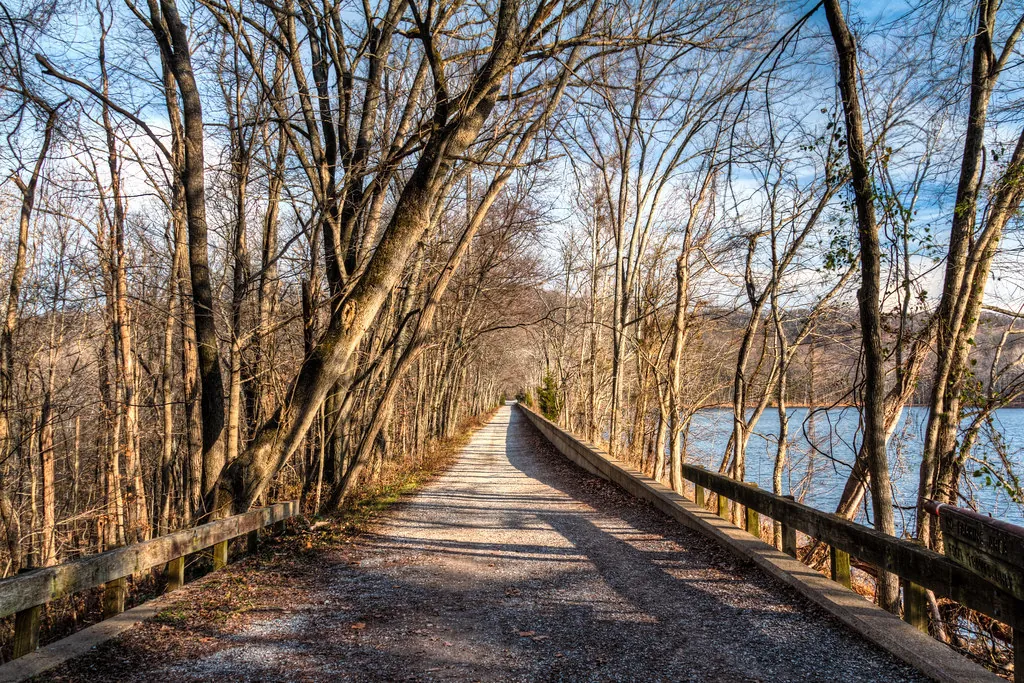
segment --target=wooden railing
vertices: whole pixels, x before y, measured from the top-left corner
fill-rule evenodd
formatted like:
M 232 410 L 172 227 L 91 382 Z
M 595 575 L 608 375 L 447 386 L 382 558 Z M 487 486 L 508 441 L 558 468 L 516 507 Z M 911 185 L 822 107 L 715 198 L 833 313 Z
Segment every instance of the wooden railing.
M 929 621 L 926 590 L 932 590 L 936 596 L 950 599 L 1012 627 L 1016 682 L 1024 683 L 1024 602 L 1013 588 L 1024 583 L 1020 567 L 999 565 L 1005 572 L 991 575 L 1011 577 L 1009 581 L 997 581 L 971 567 L 908 540 L 900 539 L 772 493 L 695 465 L 683 464 L 682 477 L 694 485 L 693 502 L 702 507 L 712 503 L 720 518 L 730 519 L 730 501 L 745 508 L 739 516 L 746 530 L 760 538 L 761 514 L 777 522 L 782 526 L 782 550 L 796 559 L 796 531 L 830 546 L 832 578 L 847 587 L 851 586 L 851 557 L 898 576 L 903 586 L 903 619 L 927 634 Z M 523 407 L 531 421 L 564 453 L 569 449 L 576 451 L 584 468 L 603 476 L 608 473 L 595 466 L 594 456 L 611 461 L 600 449 L 573 436 L 527 408 Z M 1022 541 L 1012 547 L 1024 548 L 1024 529 L 997 522 L 993 527 L 1008 528 Z M 711 502 L 709 494 L 714 494 L 717 500 Z
M 259 529 L 284 522 L 298 513 L 298 501 L 290 501 L 276 504 L 173 533 L 140 543 L 115 549 L 59 565 L 31 570 L 0 581 L 0 619 L 15 614 L 14 659 L 23 656 L 37 649 L 41 607 L 50 601 L 99 586 L 104 586 L 102 605 L 104 620 L 123 611 L 127 586 L 125 577 L 157 567 L 163 567 L 167 577 L 167 591 L 175 590 L 184 584 L 185 559 L 187 555 L 212 547 L 214 570 L 224 567 L 228 561 L 228 541 L 246 534 L 250 553 L 257 549 Z
M 785 538 L 787 529 L 799 531 L 830 546 L 835 554 L 846 555 L 840 561 L 848 566 L 850 557 L 855 557 L 882 570 L 896 574 L 905 581 L 933 591 L 937 596 L 946 597 L 1012 626 L 1021 615 L 1019 601 L 1006 591 L 980 578 L 965 566 L 913 542 L 893 537 L 870 528 L 818 510 L 697 466 L 683 464 L 683 478 L 695 484 L 695 497 L 700 504 L 706 490 L 717 494 L 720 501 L 724 498 L 778 521 L 783 527 Z M 719 503 L 719 513 L 729 514 Z M 794 555 L 793 549 L 785 549 Z
M 704 506 L 705 491 L 716 493 L 718 514 L 728 519 L 728 500 L 744 506 L 747 531 L 760 536 L 760 522 L 755 515 L 764 515 L 781 524 L 784 552 L 796 558 L 795 532 L 799 531 L 829 546 L 832 578 L 849 588 L 851 584 L 851 557 L 898 576 L 903 587 L 903 619 L 925 633 L 929 632 L 929 613 L 926 590 L 931 590 L 936 596 L 947 598 L 1008 625 L 1013 628 L 1014 681 L 1024 683 L 1024 603 L 1013 589 L 1024 583 L 1020 567 L 1005 568 L 1005 581 L 989 580 L 998 573 L 993 571 L 987 576 L 965 562 L 955 560 L 910 541 L 890 536 L 868 527 L 799 503 L 789 497 L 782 497 L 697 466 L 684 464 L 682 470 L 683 478 L 694 484 L 694 503 Z M 999 529 L 1007 535 L 1024 540 L 1024 529 L 957 508 L 932 505 L 932 512 L 937 515 L 944 508 L 947 513 L 972 517 L 991 531 Z M 983 555 L 979 553 L 970 557 L 976 564 Z
M 833 558 L 838 558 L 838 564 L 848 568 L 852 557 L 899 576 L 904 582 L 904 600 L 924 600 L 922 588 L 933 591 L 937 596 L 948 598 L 1011 626 L 1024 625 L 1021 602 L 1006 590 L 983 579 L 962 564 L 908 540 L 896 538 L 867 527 L 771 493 L 697 466 L 683 464 L 683 477 L 695 485 L 695 500 L 702 505 L 706 490 L 715 493 L 719 500 L 719 515 L 728 516 L 728 507 L 721 504 L 723 500 L 733 501 L 751 511 L 767 516 L 781 524 L 784 538 L 793 538 L 784 550 L 795 557 L 795 530 L 830 546 Z M 905 618 L 914 620 L 914 625 L 927 631 L 927 614 L 922 606 L 904 604 Z M 833 577 L 849 586 L 849 572 L 837 577 L 834 566 Z

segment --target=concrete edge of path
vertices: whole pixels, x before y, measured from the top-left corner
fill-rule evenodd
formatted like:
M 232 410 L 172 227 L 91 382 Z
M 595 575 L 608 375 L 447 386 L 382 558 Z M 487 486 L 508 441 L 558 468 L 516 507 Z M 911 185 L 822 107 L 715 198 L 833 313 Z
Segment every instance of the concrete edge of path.
M 704 535 L 743 559 L 749 560 L 771 576 L 794 589 L 870 642 L 936 680 L 953 682 L 980 681 L 996 683 L 1004 680 L 862 597 L 714 514 L 697 506 L 659 482 L 609 456 L 603 451 L 574 437 L 543 417 L 522 406 L 516 406 L 527 419 L 559 452 L 584 470 L 610 481 L 634 496 L 647 502 L 684 525 Z
M 176 591 L 164 594 L 126 611 L 76 632 L 69 636 L 39 648 L 35 651 L 19 658 L 0 665 L 0 683 L 18 683 L 42 674 L 88 652 L 142 622 L 153 617 L 182 598 L 181 592 Z M 212 573 L 190 582 L 187 587 L 201 585 Z

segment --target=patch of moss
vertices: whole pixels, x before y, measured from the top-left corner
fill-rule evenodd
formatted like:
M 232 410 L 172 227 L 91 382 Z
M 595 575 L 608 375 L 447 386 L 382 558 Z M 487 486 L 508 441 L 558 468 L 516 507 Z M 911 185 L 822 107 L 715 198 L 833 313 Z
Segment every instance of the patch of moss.
M 155 622 L 166 625 L 177 626 L 184 625 L 188 618 L 188 613 L 181 605 L 175 605 L 159 612 L 152 618 Z

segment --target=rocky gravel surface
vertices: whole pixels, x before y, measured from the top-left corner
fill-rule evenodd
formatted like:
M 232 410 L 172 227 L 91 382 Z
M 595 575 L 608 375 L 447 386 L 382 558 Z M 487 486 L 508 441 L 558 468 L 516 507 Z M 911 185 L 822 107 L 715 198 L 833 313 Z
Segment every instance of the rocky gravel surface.
M 928 679 L 857 637 L 801 597 L 654 510 L 568 463 L 514 410 L 505 406 L 469 443 L 453 468 L 391 511 L 358 539 L 298 559 L 230 568 L 214 587 L 185 589 L 183 606 L 207 603 L 222 590 L 247 607 L 218 625 L 207 617 L 175 620 L 166 617 L 143 625 L 52 675 L 54 680 L 266 681 L 319 680 L 392 681 L 915 681 Z

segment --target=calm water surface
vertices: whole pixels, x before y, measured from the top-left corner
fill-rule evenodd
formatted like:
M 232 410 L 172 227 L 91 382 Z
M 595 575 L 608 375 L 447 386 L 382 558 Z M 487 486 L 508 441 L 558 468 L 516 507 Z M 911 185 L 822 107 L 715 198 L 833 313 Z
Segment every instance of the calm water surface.
M 789 463 L 783 477 L 784 494 L 804 495 L 804 503 L 821 510 L 834 511 L 848 476 L 859 442 L 859 417 L 856 408 L 840 408 L 814 411 L 812 428 L 806 408 L 790 408 L 789 412 Z M 889 446 L 897 504 L 906 508 L 897 512 L 897 527 L 912 527 L 924 430 L 928 414 L 928 408 L 913 407 L 905 410 Z M 689 439 L 687 458 L 691 462 L 717 470 L 728 443 L 732 427 L 732 410 L 724 408 L 704 409 L 695 416 Z M 774 408 L 768 408 L 758 423 L 748 445 L 746 480 L 770 491 L 780 422 Z M 984 485 L 984 477 L 967 476 L 967 484 L 979 510 L 994 517 L 1024 525 L 1024 507 L 1012 500 L 1004 489 Z M 1024 467 L 1024 409 L 1003 409 L 996 412 L 994 422 L 1011 462 Z M 989 435 L 981 435 L 972 455 L 979 460 L 998 460 Z M 966 466 L 969 473 L 982 467 L 980 463 L 971 462 Z M 809 436 L 813 437 L 819 453 L 810 447 Z M 862 510 L 860 521 L 865 521 Z

